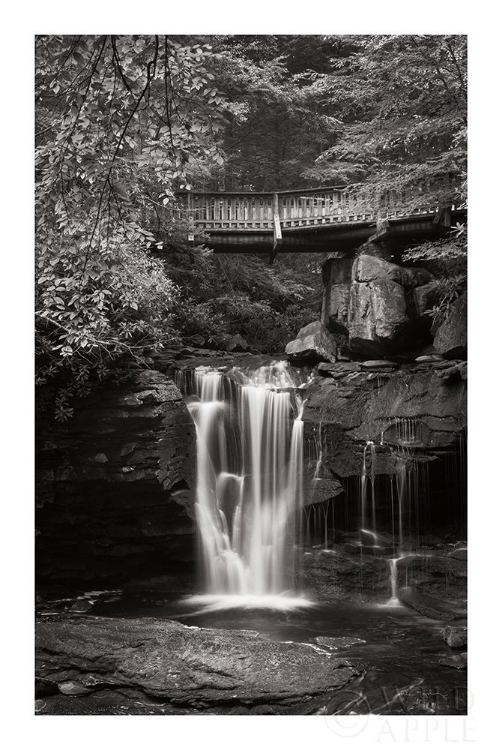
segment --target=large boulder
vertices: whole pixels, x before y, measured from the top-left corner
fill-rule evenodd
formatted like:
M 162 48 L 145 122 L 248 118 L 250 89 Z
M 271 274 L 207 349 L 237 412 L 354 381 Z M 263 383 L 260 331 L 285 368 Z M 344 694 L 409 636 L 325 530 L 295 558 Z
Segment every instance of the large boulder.
M 445 320 L 436 330 L 434 338 L 434 346 L 437 351 L 447 358 L 462 358 L 466 356 L 467 350 L 467 294 L 465 293 L 451 304 Z
M 393 281 L 408 289 L 431 282 L 434 278 L 430 272 L 424 269 L 420 268 L 403 267 L 372 255 L 363 254 L 357 257 L 354 263 L 353 278 L 357 282 L 361 283 L 379 280 L 388 280 Z
M 295 361 L 323 361 L 336 362 L 337 345 L 334 338 L 321 321 L 316 321 L 306 326 L 299 331 L 296 339 L 288 343 L 286 347 L 286 353 L 289 359 Z
M 403 287 L 394 281 L 385 279 L 378 279 L 373 281 L 362 283 L 354 283 L 351 288 L 349 315 L 349 341 L 350 347 L 355 353 L 376 356 L 383 354 L 396 346 L 409 322 L 406 307 L 406 301 Z
M 328 258 L 323 268 L 323 279 L 324 287 L 322 319 L 331 332 L 348 334 L 348 316 L 352 278 L 353 258 Z

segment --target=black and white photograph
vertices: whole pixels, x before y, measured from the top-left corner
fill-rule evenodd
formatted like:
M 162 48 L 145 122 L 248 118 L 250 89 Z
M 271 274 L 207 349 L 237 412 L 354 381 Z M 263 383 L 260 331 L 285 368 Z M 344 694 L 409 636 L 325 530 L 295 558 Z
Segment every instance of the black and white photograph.
M 250 724 L 240 723 L 233 746 L 229 717 L 306 718 L 321 730 L 311 743 L 332 747 L 348 740 L 473 742 L 468 718 L 481 699 L 468 676 L 468 617 L 496 568 L 473 591 L 468 547 L 474 514 L 497 546 L 498 522 L 489 520 L 486 485 L 472 496 L 472 438 L 467 438 L 467 299 L 471 332 L 471 275 L 467 274 L 468 33 L 338 31 L 334 16 L 315 33 L 290 33 L 275 22 L 269 31 L 207 31 L 187 18 L 183 33 L 89 33 L 101 24 L 45 24 L 33 36 L 34 226 L 32 284 L 34 724 L 62 725 L 42 717 L 70 716 L 65 732 L 79 733 L 77 717 L 163 717 L 166 734 L 182 742 L 184 722 L 211 715 L 227 738 L 221 748 L 240 746 Z M 150 17 L 150 30 L 171 28 L 165 17 Z M 112 741 L 90 733 L 86 740 L 107 749 Z M 392 734 L 391 717 L 400 717 L 403 734 Z M 496 247 L 474 243 L 478 259 Z M 496 625 L 487 624 L 486 636 L 496 641 Z

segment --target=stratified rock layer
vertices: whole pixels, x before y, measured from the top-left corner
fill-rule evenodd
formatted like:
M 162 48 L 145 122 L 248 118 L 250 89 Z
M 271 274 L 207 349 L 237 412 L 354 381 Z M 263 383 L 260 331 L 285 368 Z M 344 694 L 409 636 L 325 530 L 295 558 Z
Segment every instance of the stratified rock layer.
M 364 447 L 367 441 L 375 442 L 376 457 L 375 474 L 395 473 L 396 467 L 395 446 L 410 447 L 431 453 L 453 447 L 466 426 L 467 417 L 465 368 L 461 367 L 462 363 L 440 360 L 396 367 L 393 363 L 380 362 L 323 364 L 318 367 L 324 377 L 315 379 L 304 391 L 307 397 L 304 410 L 305 434 L 307 440 L 321 424 L 324 444 L 323 465 L 336 477 L 360 476 Z M 407 444 L 403 442 L 403 424 L 409 432 Z
M 74 417 L 65 425 L 59 427 L 49 415 L 39 422 L 37 430 L 37 570 L 39 578 L 73 582 L 104 578 L 120 580 L 145 569 L 162 568 L 193 559 L 195 467 L 195 428 L 180 391 L 168 377 L 156 371 L 143 371 L 121 386 L 106 385 L 95 395 L 76 404 Z

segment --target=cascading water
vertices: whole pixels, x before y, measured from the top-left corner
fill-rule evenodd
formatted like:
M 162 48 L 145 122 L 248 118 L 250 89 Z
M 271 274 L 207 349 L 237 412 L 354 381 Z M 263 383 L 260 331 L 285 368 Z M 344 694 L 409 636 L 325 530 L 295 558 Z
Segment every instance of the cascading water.
M 361 526 L 366 529 L 367 499 L 367 486 L 369 478 L 371 488 L 372 510 L 372 524 L 373 532 L 376 532 L 376 517 L 375 494 L 375 465 L 376 449 L 373 441 L 367 441 L 363 451 L 363 462 L 361 478 Z M 370 473 L 368 477 L 367 464 L 367 457 L 368 449 L 370 454 Z
M 297 387 L 285 363 L 280 362 L 268 368 L 262 368 L 250 374 L 236 368 L 224 376 L 221 372 L 199 367 L 181 386 L 189 398 L 188 406 L 196 425 L 197 435 L 197 493 L 196 512 L 206 589 L 209 594 L 259 597 L 281 594 L 290 587 L 295 535 L 295 517 L 303 502 L 303 401 L 292 390 Z

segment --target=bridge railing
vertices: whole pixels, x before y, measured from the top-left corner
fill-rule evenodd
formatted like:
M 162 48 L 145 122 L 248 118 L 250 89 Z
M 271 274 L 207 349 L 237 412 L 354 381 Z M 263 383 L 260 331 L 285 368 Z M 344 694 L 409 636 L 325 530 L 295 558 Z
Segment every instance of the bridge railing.
M 164 210 L 165 218 L 185 218 L 195 227 L 211 231 L 238 230 L 259 231 L 271 231 L 274 227 L 274 215 L 278 216 L 283 230 L 327 224 L 347 223 L 421 214 L 434 214 L 446 207 L 438 196 L 455 195 L 455 182 L 449 175 L 443 179 L 432 183 L 419 183 L 407 190 L 391 190 L 377 194 L 368 190 L 337 186 L 331 187 L 260 193 L 243 191 L 223 192 L 184 191 L 177 194 L 177 205 Z

